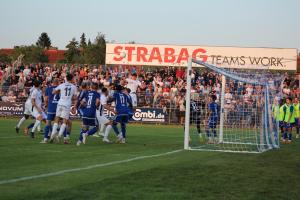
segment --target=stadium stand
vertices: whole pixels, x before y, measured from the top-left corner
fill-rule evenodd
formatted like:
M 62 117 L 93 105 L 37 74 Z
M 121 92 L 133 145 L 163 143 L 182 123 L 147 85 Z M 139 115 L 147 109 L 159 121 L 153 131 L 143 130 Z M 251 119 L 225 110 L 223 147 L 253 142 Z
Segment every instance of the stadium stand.
M 139 80 L 146 86 L 143 88 L 139 88 L 137 92 L 138 100 L 138 107 L 158 108 L 162 108 L 170 114 L 176 122 L 184 123 L 181 115 L 184 111 L 184 99 L 186 83 L 185 78 L 185 70 L 182 68 L 169 67 L 159 68 L 151 68 L 128 66 L 81 65 L 71 64 L 48 64 L 44 63 L 24 65 L 22 64 L 14 68 L 11 64 L 0 63 L 0 101 L 9 102 L 24 102 L 28 96 L 27 92 L 35 79 L 40 80 L 45 87 L 50 82 L 52 78 L 58 77 L 62 82 L 67 73 L 73 73 L 78 86 L 83 82 L 96 82 L 105 86 L 112 90 L 114 84 L 124 81 L 132 73 L 137 73 Z M 205 95 L 210 93 L 214 93 L 218 96 L 220 92 L 220 87 L 221 77 L 215 73 L 209 72 L 203 69 L 194 69 L 192 76 L 192 88 L 191 93 Z M 255 95 L 261 92 L 260 88 L 252 88 L 246 84 L 241 85 L 237 82 L 230 82 L 227 93 L 228 99 L 232 95 L 243 95 L 243 99 L 250 102 L 255 99 Z M 284 82 L 277 91 L 283 96 L 300 96 L 299 81 L 299 75 L 286 73 Z M 237 91 L 236 94 L 232 94 L 232 91 Z

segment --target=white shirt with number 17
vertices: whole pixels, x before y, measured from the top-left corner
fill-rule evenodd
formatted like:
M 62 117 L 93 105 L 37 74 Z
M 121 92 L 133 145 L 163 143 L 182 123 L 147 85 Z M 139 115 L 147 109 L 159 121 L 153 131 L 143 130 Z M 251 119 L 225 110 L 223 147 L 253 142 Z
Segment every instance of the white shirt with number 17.
M 67 107 L 71 107 L 72 101 L 72 97 L 77 95 L 77 87 L 71 83 L 67 82 L 61 84 L 54 89 L 54 91 L 60 91 L 60 98 L 58 102 L 58 106 L 59 105 Z

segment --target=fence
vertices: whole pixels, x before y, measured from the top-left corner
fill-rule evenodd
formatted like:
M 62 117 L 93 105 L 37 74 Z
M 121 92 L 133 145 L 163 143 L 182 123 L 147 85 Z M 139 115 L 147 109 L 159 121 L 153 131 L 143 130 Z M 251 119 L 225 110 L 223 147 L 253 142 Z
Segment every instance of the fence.
M 169 108 L 165 109 L 161 108 L 153 108 L 137 107 L 132 118 L 132 122 L 149 123 L 170 124 L 178 124 L 179 119 L 177 115 L 178 113 L 178 109 L 174 108 Z M 15 102 L 6 102 L 0 101 L 0 117 L 18 117 L 23 115 L 25 102 L 21 102 L 23 103 Z M 76 119 L 75 120 L 80 118 L 77 112 L 75 113 L 70 113 L 72 119 Z M 113 116 L 113 113 L 106 111 L 105 110 L 105 114 L 111 117 Z

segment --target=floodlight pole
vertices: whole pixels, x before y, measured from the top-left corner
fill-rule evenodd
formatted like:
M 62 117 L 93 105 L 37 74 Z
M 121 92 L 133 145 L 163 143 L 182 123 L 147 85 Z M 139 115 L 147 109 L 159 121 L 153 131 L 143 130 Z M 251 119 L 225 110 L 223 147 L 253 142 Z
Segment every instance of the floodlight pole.
M 188 60 L 187 73 L 186 72 L 187 80 L 186 96 L 185 110 L 185 121 L 184 138 L 184 149 L 187 150 L 189 149 L 189 142 L 190 138 L 189 134 L 190 118 L 190 103 L 191 83 L 192 65 L 192 59 L 190 56 Z

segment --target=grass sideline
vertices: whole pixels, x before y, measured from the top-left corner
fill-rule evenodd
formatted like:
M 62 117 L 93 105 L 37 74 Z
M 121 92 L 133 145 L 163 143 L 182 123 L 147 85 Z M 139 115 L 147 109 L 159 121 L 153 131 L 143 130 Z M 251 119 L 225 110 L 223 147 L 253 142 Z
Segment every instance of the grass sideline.
M 281 145 L 281 149 L 259 154 L 240 154 L 192 151 L 182 151 L 167 155 L 156 157 L 151 157 L 90 169 L 65 173 L 58 175 L 4 184 L 0 184 L 0 199 L 6 200 L 13 199 L 100 199 L 242 199 L 300 199 L 300 142 L 299 140 L 290 145 Z M 123 145 L 117 144 L 103 144 L 99 138 L 88 138 L 87 144 L 79 147 L 75 146 L 79 130 L 79 123 L 74 123 L 71 145 L 55 144 L 39 144 L 42 138 L 41 134 L 35 139 L 16 134 L 14 130 L 17 119 L 0 119 L 0 181 L 33 176 L 101 164 L 127 160 L 139 157 L 155 155 L 182 149 L 183 143 L 182 127 L 178 126 L 150 125 L 142 125 L 138 124 L 130 125 L 128 129 L 128 144 Z

